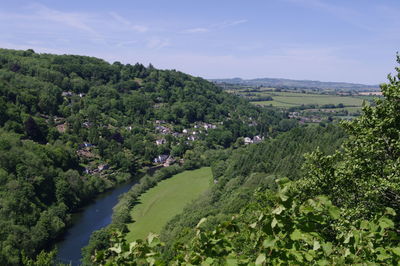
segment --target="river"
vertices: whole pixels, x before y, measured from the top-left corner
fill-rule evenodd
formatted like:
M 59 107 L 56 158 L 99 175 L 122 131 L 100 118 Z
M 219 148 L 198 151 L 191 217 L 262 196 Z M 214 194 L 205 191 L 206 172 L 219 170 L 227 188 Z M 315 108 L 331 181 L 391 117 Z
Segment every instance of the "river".
M 63 238 L 56 245 L 58 249 L 57 259 L 59 262 L 74 265 L 80 265 L 81 255 L 81 249 L 88 244 L 90 236 L 93 232 L 102 228 L 111 223 L 113 208 L 118 202 L 119 196 L 129 190 L 138 181 L 131 181 L 131 182 L 121 185 L 108 192 L 102 194 L 91 203 L 83 207 L 81 211 L 73 215 L 73 224 L 63 236 Z

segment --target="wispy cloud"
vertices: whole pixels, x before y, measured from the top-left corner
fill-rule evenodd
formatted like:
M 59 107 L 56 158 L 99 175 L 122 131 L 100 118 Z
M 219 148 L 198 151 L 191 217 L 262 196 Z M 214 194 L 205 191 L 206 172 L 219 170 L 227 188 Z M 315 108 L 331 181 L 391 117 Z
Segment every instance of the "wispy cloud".
M 202 27 L 198 27 L 196 28 L 192 28 L 182 31 L 185 33 L 202 33 L 209 32 L 210 30 L 210 29 Z
M 39 4 L 34 4 L 28 7 L 33 10 L 37 20 L 38 19 L 45 20 L 58 23 L 63 24 L 76 29 L 88 32 L 95 35 L 99 35 L 94 28 L 90 26 L 88 21 L 91 19 L 90 15 L 82 13 L 68 12 L 64 12 L 49 8 L 43 5 Z
M 168 46 L 171 44 L 169 40 L 168 39 L 164 39 L 156 37 L 152 38 L 147 41 L 147 47 L 151 49 L 157 50 Z
M 241 20 L 226 21 L 210 25 L 206 27 L 196 27 L 183 30 L 182 33 L 204 33 L 213 31 L 217 30 L 221 30 L 226 28 L 233 27 L 240 24 L 246 23 L 248 21 L 245 19 L 239 19 Z
M 358 10 L 351 8 L 346 7 L 342 5 L 335 4 L 331 4 L 325 1 L 319 0 L 285 0 L 283 1 L 299 5 L 310 8 L 318 9 L 325 12 L 330 14 L 343 21 L 355 27 L 368 31 L 374 31 L 379 30 L 374 27 L 370 22 L 373 18 L 369 17 L 365 17 L 363 13 Z
M 216 25 L 215 27 L 221 29 L 222 29 L 235 26 L 241 24 L 245 23 L 248 21 L 245 19 L 239 19 L 241 20 L 230 21 L 226 21 L 222 23 Z
M 146 32 L 149 30 L 148 27 L 140 25 L 133 24 L 133 23 L 121 16 L 115 12 L 110 12 L 110 15 L 118 22 L 122 24 L 132 30 L 139 32 Z
M 134 45 L 138 43 L 138 41 L 134 40 L 132 41 L 121 41 L 116 43 L 116 46 L 119 47 L 128 47 L 132 45 Z

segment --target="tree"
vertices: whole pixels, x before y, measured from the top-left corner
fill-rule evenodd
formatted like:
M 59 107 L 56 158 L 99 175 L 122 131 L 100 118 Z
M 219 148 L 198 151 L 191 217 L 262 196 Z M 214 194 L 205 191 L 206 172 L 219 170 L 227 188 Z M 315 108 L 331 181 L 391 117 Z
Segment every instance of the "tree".
M 308 197 L 312 195 L 325 194 L 330 196 L 336 205 L 350 209 L 349 215 L 356 217 L 360 216 L 367 217 L 388 207 L 394 208 L 396 213 L 400 213 L 400 119 L 400 69 L 396 67 L 397 75 L 393 77 L 389 75 L 389 83 L 381 85 L 381 90 L 385 98 L 376 100 L 376 107 L 365 106 L 361 117 L 349 122 L 342 123 L 350 137 L 333 156 L 324 156 L 321 152 L 317 151 L 308 156 L 308 162 L 305 166 L 306 177 L 304 181 L 299 187 L 299 192 Z M 399 54 L 396 60 L 400 63 Z
M 28 137 L 33 140 L 40 143 L 46 142 L 43 134 L 41 130 L 35 121 L 32 117 L 33 116 L 29 116 L 29 118 L 25 121 L 24 126 L 25 124 L 25 131 Z

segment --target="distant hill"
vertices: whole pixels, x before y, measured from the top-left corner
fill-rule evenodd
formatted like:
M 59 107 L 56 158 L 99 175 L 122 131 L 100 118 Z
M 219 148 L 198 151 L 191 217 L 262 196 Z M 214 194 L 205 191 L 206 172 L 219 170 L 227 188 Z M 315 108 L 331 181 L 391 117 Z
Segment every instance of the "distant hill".
M 324 89 L 347 90 L 379 90 L 379 85 L 370 85 L 360 84 L 341 82 L 325 82 L 310 80 L 296 80 L 276 78 L 264 78 L 250 79 L 233 78 L 229 79 L 210 79 L 210 81 L 219 84 L 223 83 L 228 84 L 236 84 L 252 86 L 262 86 L 280 88 L 305 88 Z

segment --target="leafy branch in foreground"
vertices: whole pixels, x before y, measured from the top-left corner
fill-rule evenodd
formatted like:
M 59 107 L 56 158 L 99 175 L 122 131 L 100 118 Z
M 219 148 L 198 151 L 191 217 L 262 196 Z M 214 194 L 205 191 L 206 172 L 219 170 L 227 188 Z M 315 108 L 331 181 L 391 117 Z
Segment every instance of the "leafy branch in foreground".
M 93 257 L 93 262 L 97 264 L 110 266 L 125 265 L 157 265 L 162 264 L 160 252 L 156 250 L 163 246 L 163 243 L 159 240 L 158 235 L 151 233 L 148 236 L 146 240 L 137 240 L 131 243 L 127 243 L 124 235 L 119 232 L 115 232 L 111 240 L 112 247 L 106 250 L 98 251 Z
M 341 209 L 337 208 L 326 196 L 321 196 L 302 202 L 290 192 L 290 183 L 279 179 L 280 187 L 277 193 L 258 196 L 261 200 L 257 204 L 228 222 L 222 223 L 213 231 L 204 231 L 198 226 L 196 237 L 186 248 L 184 251 L 178 252 L 177 260 L 178 264 L 184 263 L 199 264 L 203 263 L 216 264 L 237 264 L 241 265 L 254 264 L 282 264 L 282 263 L 331 265 L 373 262 L 392 264 L 400 259 L 399 235 L 394 229 L 394 223 L 390 218 L 396 214 L 392 209 L 388 208 L 385 213 L 377 215 L 369 221 L 361 220 L 353 223 L 346 220 Z M 264 203 L 271 200 L 273 204 L 263 208 Z
M 279 188 L 278 192 L 257 193 L 257 201 L 245 211 L 228 221 L 221 223 L 212 231 L 203 230 L 202 225 L 206 219 L 202 219 L 196 227 L 196 236 L 189 244 L 175 247 L 176 257 L 170 262 L 176 265 L 187 264 L 222 265 L 220 264 L 243 265 L 280 264 L 284 263 L 330 265 L 335 265 L 372 262 L 387 264 L 395 264 L 400 258 L 399 234 L 394 229 L 394 223 L 391 218 L 396 213 L 388 207 L 385 212 L 375 216 L 370 220 L 347 221 L 341 209 L 333 205 L 331 201 L 325 196 L 321 196 L 302 202 L 291 191 L 291 183 L 286 179 L 278 180 Z M 114 239 L 114 245 L 106 251 L 97 253 L 94 262 L 103 265 L 141 265 L 145 264 L 154 265 L 167 264 L 161 260 L 161 244 L 156 235 L 150 234 L 146 241 L 139 240 L 128 244 L 122 235 L 118 234 Z M 265 206 L 267 200 L 273 203 Z

